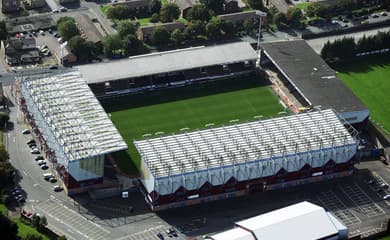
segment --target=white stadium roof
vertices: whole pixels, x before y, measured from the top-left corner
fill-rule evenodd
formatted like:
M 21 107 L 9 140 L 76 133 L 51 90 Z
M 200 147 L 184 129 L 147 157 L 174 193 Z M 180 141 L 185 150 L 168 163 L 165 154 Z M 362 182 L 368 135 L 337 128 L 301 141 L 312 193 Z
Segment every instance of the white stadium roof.
M 325 110 L 259 121 L 197 131 L 150 139 L 135 141 L 135 146 L 154 177 L 164 177 L 235 165 L 275 158 L 285 156 L 295 156 L 301 153 L 305 153 L 322 149 L 333 148 L 349 145 L 356 145 L 356 141 L 344 126 L 334 111 L 330 110 Z
M 50 128 L 58 143 L 62 148 L 69 161 L 78 160 L 95 156 L 127 149 L 126 144 L 89 88 L 85 81 L 78 72 L 67 72 L 62 74 L 36 75 L 38 76 L 28 75 L 22 76 L 21 80 L 23 95 L 28 94 L 32 99 L 37 109 Z M 38 113 L 31 112 L 34 115 Z
M 307 240 L 320 239 L 330 237 L 333 239 L 338 239 L 343 237 L 347 228 L 321 207 L 305 201 L 290 206 L 273 211 L 235 223 L 237 229 L 241 229 L 250 233 L 258 239 L 266 240 L 281 239 L 292 239 Z M 232 231 L 230 230 L 225 232 L 211 236 L 211 239 L 219 240 L 221 235 L 227 237 L 223 239 L 229 240 L 256 239 L 254 238 L 241 238 L 241 235 L 230 235 L 224 234 Z
M 81 65 L 77 67 L 89 84 L 117 80 L 163 73 L 178 71 L 215 65 L 255 60 L 258 56 L 248 42 L 237 42 L 222 45 L 195 47 L 177 50 L 148 54 L 136 56 L 125 59 L 101 63 Z
M 212 239 L 215 240 L 256 240 L 252 234 L 248 231 L 241 228 L 234 228 L 230 230 L 228 230 L 223 232 L 212 236 Z

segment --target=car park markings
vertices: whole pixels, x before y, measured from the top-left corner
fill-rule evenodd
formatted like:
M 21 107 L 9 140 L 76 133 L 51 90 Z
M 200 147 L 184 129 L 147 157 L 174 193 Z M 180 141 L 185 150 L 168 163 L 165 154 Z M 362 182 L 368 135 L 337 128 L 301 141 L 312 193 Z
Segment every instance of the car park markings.
M 361 220 L 350 210 L 349 210 L 343 202 L 337 196 L 332 190 L 330 190 L 325 192 L 321 192 L 317 197 L 320 203 L 330 211 L 340 220 L 348 227 L 355 224 L 361 223 Z
M 340 186 L 341 191 L 356 205 L 359 211 L 360 212 L 368 217 L 374 217 L 385 214 L 384 210 L 369 197 L 357 184 L 352 184 L 354 185 L 348 185 Z
M 68 229 L 68 228 L 84 237 L 86 239 L 103 240 L 108 238 L 109 231 L 94 223 L 86 219 L 76 212 L 68 207 L 58 203 L 51 198 L 46 201 L 38 205 L 37 206 L 38 210 L 42 212 L 62 224 Z

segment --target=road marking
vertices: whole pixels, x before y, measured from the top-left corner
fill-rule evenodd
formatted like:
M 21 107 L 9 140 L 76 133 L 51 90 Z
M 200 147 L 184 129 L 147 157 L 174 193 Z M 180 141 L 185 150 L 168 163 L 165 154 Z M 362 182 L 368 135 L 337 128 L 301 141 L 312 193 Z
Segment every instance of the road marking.
M 16 137 L 14 135 L 13 140 L 13 142 L 16 143 Z
M 34 186 L 32 187 L 35 187 L 40 186 L 38 185 L 40 184 L 36 183 L 32 185 Z
M 25 174 L 27 177 L 28 175 L 25 170 L 22 170 L 23 174 Z

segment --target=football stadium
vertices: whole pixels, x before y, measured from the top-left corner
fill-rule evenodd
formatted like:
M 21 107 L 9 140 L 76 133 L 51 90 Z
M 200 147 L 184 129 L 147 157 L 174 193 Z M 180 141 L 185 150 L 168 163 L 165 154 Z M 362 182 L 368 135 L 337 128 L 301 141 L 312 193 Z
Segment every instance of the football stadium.
M 244 195 L 253 192 L 270 190 L 346 176 L 352 174 L 359 142 L 357 129 L 364 129 L 368 119 L 368 110 L 353 93 L 348 90 L 321 58 L 299 41 L 288 41 L 284 50 L 276 43 L 262 44 L 262 67 L 256 67 L 258 55 L 248 43 L 243 42 L 190 48 L 142 55 L 116 61 L 78 66 L 76 70 L 42 76 L 22 76 L 18 82 L 19 101 L 24 117 L 44 144 L 46 155 L 59 172 L 70 194 L 104 186 L 104 173 L 103 160 L 113 158 L 123 173 L 138 173 L 139 188 L 152 209 L 156 211 Z M 284 87 L 273 81 L 268 72 L 273 70 Z M 346 91 L 342 97 L 336 96 L 342 91 Z M 282 94 L 283 88 L 291 91 Z

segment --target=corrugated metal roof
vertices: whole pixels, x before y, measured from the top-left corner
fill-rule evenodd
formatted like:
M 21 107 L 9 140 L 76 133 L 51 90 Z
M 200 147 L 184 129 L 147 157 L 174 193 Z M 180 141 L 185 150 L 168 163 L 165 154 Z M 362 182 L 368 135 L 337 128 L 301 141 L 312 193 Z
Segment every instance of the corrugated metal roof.
M 327 148 L 334 148 L 349 145 L 355 145 L 356 141 L 341 122 L 334 111 L 330 110 L 325 110 L 265 120 L 239 124 L 218 128 L 214 128 L 168 136 L 136 141 L 134 143 L 143 160 L 156 178 L 195 172 L 208 169 L 217 168 L 293 155 L 315 151 Z
M 126 144 L 98 101 L 89 88 L 85 81 L 78 72 L 67 72 L 59 74 L 43 76 L 37 75 L 25 75 L 20 78 L 21 82 L 21 91 L 26 100 L 31 102 L 27 103 L 34 106 L 35 112 L 30 113 L 34 115 L 40 114 L 50 128 L 52 133 L 56 138 L 58 143 L 69 161 L 77 160 L 127 149 Z

